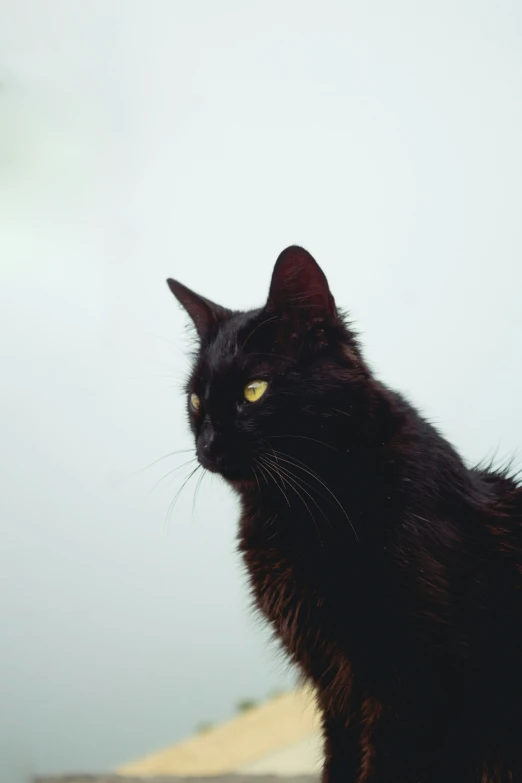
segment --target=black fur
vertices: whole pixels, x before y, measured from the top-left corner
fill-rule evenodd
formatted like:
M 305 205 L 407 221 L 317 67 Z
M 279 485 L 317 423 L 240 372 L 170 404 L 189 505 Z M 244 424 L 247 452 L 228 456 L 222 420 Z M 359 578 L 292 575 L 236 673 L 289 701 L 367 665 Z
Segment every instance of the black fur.
M 232 312 L 212 304 L 172 280 L 168 284 L 195 321 L 201 342 L 187 391 L 201 397 L 200 411 L 188 410 L 200 460 L 206 468 L 221 473 L 240 495 L 242 507 L 238 542 L 249 573 L 255 602 L 304 676 L 314 684 L 324 719 L 325 783 L 494 783 L 522 781 L 522 491 L 508 474 L 487 469 L 469 469 L 448 442 L 405 399 L 376 380 L 365 363 L 355 335 L 334 302 L 323 273 L 306 250 L 290 246 L 277 261 L 266 306 L 253 312 Z M 267 393 L 256 403 L 245 402 L 242 388 L 251 379 L 267 380 Z

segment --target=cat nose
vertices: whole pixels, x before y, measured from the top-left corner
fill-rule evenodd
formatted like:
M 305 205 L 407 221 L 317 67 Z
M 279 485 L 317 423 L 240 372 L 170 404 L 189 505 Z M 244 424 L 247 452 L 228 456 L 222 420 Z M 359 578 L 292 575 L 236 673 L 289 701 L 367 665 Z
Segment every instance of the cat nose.
M 213 433 L 205 433 L 200 436 L 198 441 L 197 448 L 198 453 L 208 456 L 212 448 L 215 439 Z
M 199 460 L 203 467 L 212 470 L 216 470 L 217 466 L 216 462 L 217 462 L 215 454 L 215 438 L 214 433 L 210 432 L 202 434 L 198 440 L 196 451 Z

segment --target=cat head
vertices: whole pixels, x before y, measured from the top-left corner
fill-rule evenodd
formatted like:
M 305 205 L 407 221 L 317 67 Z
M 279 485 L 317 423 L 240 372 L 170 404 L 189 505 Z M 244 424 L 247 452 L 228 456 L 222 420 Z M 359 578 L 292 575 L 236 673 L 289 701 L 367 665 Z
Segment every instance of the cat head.
M 197 457 L 204 468 L 218 473 L 237 486 L 253 485 L 269 468 L 269 461 L 278 453 L 296 455 L 312 447 L 319 454 L 327 448 L 335 448 L 336 421 L 345 413 L 349 418 L 364 400 L 364 386 L 368 376 L 353 333 L 336 305 L 324 273 L 310 254 L 301 247 L 291 246 L 282 252 L 275 265 L 266 302 L 262 308 L 246 312 L 229 310 L 192 291 L 177 281 L 169 279 L 168 286 L 191 318 L 199 339 L 192 372 L 186 389 L 189 420 L 195 438 Z

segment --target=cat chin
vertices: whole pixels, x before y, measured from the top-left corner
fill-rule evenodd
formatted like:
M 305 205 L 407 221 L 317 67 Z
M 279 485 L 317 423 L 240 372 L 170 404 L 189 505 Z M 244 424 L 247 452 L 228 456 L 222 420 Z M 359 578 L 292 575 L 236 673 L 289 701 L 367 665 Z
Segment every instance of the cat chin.
M 244 492 L 258 486 L 258 485 L 253 476 L 244 475 L 244 472 L 237 470 L 230 470 L 220 469 L 214 465 L 205 463 L 200 459 L 200 463 L 205 470 L 211 473 L 219 476 L 234 489 L 240 492 Z
M 238 491 L 245 491 L 258 486 L 253 476 L 244 475 L 239 471 L 220 469 L 212 465 L 204 464 L 200 461 L 200 462 L 206 471 L 207 471 L 222 478 L 225 482 Z
M 258 487 L 254 479 L 244 478 L 236 479 L 238 478 L 229 478 L 223 475 L 223 477 L 228 484 L 237 491 L 241 493 L 250 491 Z

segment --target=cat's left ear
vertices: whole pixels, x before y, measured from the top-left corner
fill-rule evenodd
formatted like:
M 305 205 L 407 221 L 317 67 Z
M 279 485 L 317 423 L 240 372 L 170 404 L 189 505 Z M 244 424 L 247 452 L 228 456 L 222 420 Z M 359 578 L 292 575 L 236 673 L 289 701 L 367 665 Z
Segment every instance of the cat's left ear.
M 199 336 L 203 340 L 209 338 L 217 329 L 220 323 L 225 320 L 232 314 L 230 310 L 220 306 L 209 300 L 199 295 L 176 280 L 168 279 L 167 283 L 171 291 L 190 316 L 193 322 Z
M 273 312 L 292 317 L 297 321 L 317 324 L 321 322 L 325 324 L 337 322 L 338 318 L 334 299 L 330 291 L 326 277 L 320 267 L 315 260 L 305 249 L 298 246 L 290 246 L 281 253 L 276 262 L 273 272 L 268 300 L 265 308 L 265 312 Z

